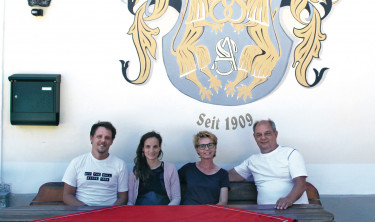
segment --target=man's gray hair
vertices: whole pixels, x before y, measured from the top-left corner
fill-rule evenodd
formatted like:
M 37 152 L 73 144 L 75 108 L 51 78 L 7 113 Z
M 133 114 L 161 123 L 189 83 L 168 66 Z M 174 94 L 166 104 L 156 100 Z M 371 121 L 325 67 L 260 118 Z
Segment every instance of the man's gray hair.
M 272 128 L 272 129 L 275 134 L 276 130 L 276 126 L 273 120 L 269 119 L 267 120 L 259 120 L 254 123 L 253 128 L 253 132 L 255 132 L 255 129 L 258 123 L 262 121 L 265 121 L 269 123 Z

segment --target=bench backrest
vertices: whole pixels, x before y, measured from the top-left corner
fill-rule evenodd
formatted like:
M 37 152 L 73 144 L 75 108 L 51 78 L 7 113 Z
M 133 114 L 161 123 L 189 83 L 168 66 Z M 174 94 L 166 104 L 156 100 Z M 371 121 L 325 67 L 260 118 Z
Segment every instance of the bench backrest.
M 49 182 L 44 184 L 40 187 L 38 192 L 36 196 L 29 205 L 65 205 L 63 201 L 63 193 L 64 183 L 62 182 Z
M 64 205 L 63 198 L 63 192 L 64 182 L 49 182 L 42 185 L 39 190 L 36 196 L 29 205 Z M 257 194 L 257 190 L 254 182 L 230 182 L 230 189 L 228 199 L 228 204 L 256 204 Z M 307 194 L 310 204 L 317 204 L 322 205 L 320 201 L 320 197 L 317 189 L 311 184 L 307 182 Z

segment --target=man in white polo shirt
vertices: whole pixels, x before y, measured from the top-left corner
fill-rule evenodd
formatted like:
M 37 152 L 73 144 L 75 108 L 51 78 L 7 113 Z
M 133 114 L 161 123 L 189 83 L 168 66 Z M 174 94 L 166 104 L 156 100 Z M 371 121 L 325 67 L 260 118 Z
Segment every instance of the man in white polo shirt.
M 110 122 L 98 122 L 92 126 L 90 133 L 90 139 L 92 146 L 91 152 L 84 154 L 73 159 L 70 163 L 66 171 L 62 180 L 65 184 L 64 185 L 63 200 L 65 204 L 79 206 L 87 205 L 92 206 L 102 206 L 123 205 L 127 203 L 128 197 L 128 174 L 125 162 L 119 158 L 109 153 L 109 149 L 112 144 L 116 134 L 116 130 Z
M 277 138 L 278 132 L 276 129 L 275 123 L 271 120 L 263 120 L 256 122 L 253 126 L 254 136 L 261 153 L 252 155 L 240 164 L 229 171 L 229 177 L 230 181 L 244 181 L 252 176 L 258 191 L 257 204 L 275 204 L 275 209 L 286 209 L 294 204 L 308 204 L 308 199 L 306 193 L 306 180 L 307 174 L 303 158 L 299 152 L 293 148 L 277 145 Z

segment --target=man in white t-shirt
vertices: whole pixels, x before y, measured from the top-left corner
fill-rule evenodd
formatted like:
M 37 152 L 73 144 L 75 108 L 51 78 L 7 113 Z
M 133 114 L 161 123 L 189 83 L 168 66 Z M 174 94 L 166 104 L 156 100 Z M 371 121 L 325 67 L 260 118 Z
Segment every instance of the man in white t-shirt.
M 306 180 L 307 174 L 303 158 L 299 152 L 292 148 L 277 145 L 277 137 L 278 133 L 275 124 L 272 120 L 263 120 L 256 122 L 253 126 L 254 136 L 261 153 L 252 155 L 240 164 L 229 171 L 229 177 L 230 181 L 243 181 L 253 177 L 258 193 L 257 204 L 275 204 L 275 209 L 286 209 L 294 204 L 308 204 L 308 199 L 306 193 Z
M 92 146 L 91 152 L 84 154 L 73 159 L 70 163 L 66 171 L 62 180 L 64 183 L 63 202 L 68 205 L 82 206 L 86 205 L 95 206 L 126 205 L 128 198 L 128 174 L 125 162 L 112 154 L 109 154 L 109 149 L 113 142 L 116 134 L 116 130 L 110 122 L 98 122 L 92 126 L 90 133 L 90 139 Z

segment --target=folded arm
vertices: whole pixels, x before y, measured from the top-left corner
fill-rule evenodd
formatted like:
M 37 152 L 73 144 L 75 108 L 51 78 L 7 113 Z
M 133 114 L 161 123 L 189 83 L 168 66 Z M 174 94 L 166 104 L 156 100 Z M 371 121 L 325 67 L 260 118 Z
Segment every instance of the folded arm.
M 128 191 L 124 192 L 118 192 L 117 197 L 118 195 L 118 198 L 114 205 L 123 205 L 127 204 L 128 200 Z
M 245 178 L 244 178 L 239 174 L 237 172 L 233 167 L 232 169 L 228 171 L 229 179 L 229 181 L 234 182 L 238 182 L 245 181 Z
M 306 190 L 306 176 L 301 176 L 293 179 L 294 183 L 294 185 L 290 193 L 285 197 L 280 198 L 276 203 L 275 208 L 278 209 L 286 209 L 291 206 L 292 206 L 295 201 L 299 199 Z
M 71 186 L 66 183 L 64 183 L 63 198 L 64 203 L 68 205 L 78 206 L 82 206 L 86 205 L 86 204 L 76 198 L 75 193 L 76 195 L 76 187 Z
M 179 176 L 177 170 L 174 168 L 171 173 L 170 178 L 170 186 L 171 200 L 169 204 L 167 205 L 179 205 L 181 200 L 181 192 Z
M 223 187 L 220 189 L 220 193 L 219 202 L 216 204 L 221 205 L 227 205 L 228 199 L 228 187 Z

